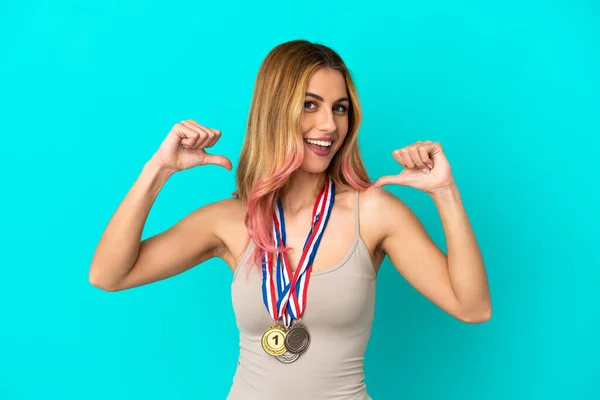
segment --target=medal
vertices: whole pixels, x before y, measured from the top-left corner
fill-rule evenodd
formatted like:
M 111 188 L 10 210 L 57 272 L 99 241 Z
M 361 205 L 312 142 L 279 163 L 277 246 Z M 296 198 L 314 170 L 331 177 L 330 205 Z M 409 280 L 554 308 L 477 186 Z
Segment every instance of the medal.
M 274 356 L 278 356 L 286 353 L 285 341 L 286 331 L 278 324 L 276 323 L 266 330 L 262 337 L 262 346 L 265 352 L 270 355 Z
M 300 355 L 289 352 L 285 352 L 284 354 L 277 356 L 276 357 L 277 360 L 283 363 L 287 364 L 291 363 L 295 361 L 299 358 Z
M 263 258 L 263 280 L 262 285 L 263 301 L 270 315 L 274 321 L 282 320 L 286 329 L 280 326 L 277 322 L 266 331 L 262 339 L 263 349 L 270 355 L 274 355 L 281 363 L 291 363 L 298 359 L 300 355 L 306 351 L 310 343 L 310 336 L 305 325 L 299 321 L 303 314 L 306 307 L 307 290 L 313 262 L 323 234 L 333 207 L 335 192 L 335 186 L 330 177 L 326 176 L 325 184 L 316 201 L 313 210 L 312 226 L 303 247 L 302 254 L 297 268 L 292 275 L 288 258 L 286 252 L 278 252 L 276 258 L 276 273 L 274 278 L 271 270 L 272 254 L 266 253 Z M 277 205 L 273 217 L 273 231 L 276 248 L 285 248 L 286 238 L 284 215 L 281 201 L 277 199 Z M 275 287 L 274 280 L 278 283 Z
M 297 320 L 287 332 L 284 341 L 286 349 L 291 353 L 300 355 L 307 349 L 310 342 L 310 336 L 306 327 L 306 326 Z

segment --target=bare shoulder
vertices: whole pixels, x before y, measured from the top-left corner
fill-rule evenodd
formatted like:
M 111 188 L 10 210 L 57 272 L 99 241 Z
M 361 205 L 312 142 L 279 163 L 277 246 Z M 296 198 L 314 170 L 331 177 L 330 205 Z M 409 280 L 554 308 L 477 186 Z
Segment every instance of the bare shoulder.
M 205 230 L 210 227 L 210 231 L 220 240 L 225 242 L 227 238 L 226 233 L 232 224 L 234 225 L 244 218 L 244 213 L 241 200 L 235 198 L 227 198 L 200 206 L 185 217 L 184 220 L 189 220 L 188 225 L 192 226 L 194 230 Z
M 245 211 L 242 200 L 232 197 L 230 198 L 222 199 L 199 208 L 197 211 L 204 209 L 208 212 L 213 213 L 213 216 L 217 217 L 222 218 L 226 221 L 237 220 L 241 216 L 242 218 L 245 213 Z
M 202 207 L 196 211 L 202 210 L 211 214 L 211 218 L 214 222 L 215 234 L 222 240 L 227 241 L 229 237 L 229 232 L 233 229 L 237 229 L 240 225 L 244 225 L 244 221 L 246 213 L 246 208 L 241 200 L 233 197 L 220 200 Z
M 217 255 L 234 271 L 244 252 L 248 236 L 248 232 L 245 224 L 245 220 L 247 209 L 243 201 L 237 198 L 232 197 L 212 203 L 211 206 L 215 223 L 213 230 L 215 234 L 223 244 L 222 251 Z
M 399 226 L 406 226 L 415 222 L 416 216 L 412 211 L 403 201 L 388 190 L 381 187 L 377 189 L 373 188 L 367 189 L 361 192 L 359 200 L 360 204 L 359 210 L 361 216 L 360 220 L 361 224 L 361 234 L 372 243 L 378 253 L 383 253 L 382 246 L 384 239 L 393 232 L 397 230 Z
M 370 217 L 380 217 L 384 220 L 388 212 L 410 211 L 408 206 L 403 201 L 388 190 L 382 187 L 378 188 L 370 188 L 363 191 L 360 196 L 361 207 L 361 211 L 368 212 Z
M 245 213 L 242 201 L 236 198 L 226 198 L 200 206 L 188 214 L 172 227 L 165 232 L 146 240 L 150 244 L 154 242 L 161 242 L 163 238 L 171 238 L 171 249 L 180 256 L 185 250 L 196 256 L 190 261 L 196 265 L 214 257 L 226 259 L 230 253 L 235 252 L 241 241 L 238 237 L 241 228 L 245 231 L 244 218 Z

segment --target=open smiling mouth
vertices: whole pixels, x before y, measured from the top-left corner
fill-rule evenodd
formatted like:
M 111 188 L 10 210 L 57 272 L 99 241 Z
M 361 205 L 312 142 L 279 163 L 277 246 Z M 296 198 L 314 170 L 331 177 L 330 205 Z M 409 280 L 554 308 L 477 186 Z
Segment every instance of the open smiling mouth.
M 325 156 L 329 155 L 332 149 L 332 141 L 328 141 L 308 139 L 304 139 L 305 145 L 312 151 L 316 154 L 320 156 Z

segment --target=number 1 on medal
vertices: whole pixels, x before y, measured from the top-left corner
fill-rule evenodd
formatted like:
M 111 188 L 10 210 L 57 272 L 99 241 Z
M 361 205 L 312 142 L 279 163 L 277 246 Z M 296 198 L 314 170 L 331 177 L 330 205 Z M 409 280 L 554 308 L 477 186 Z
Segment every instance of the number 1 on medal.
M 263 335 L 262 340 L 262 346 L 265 351 L 269 354 L 275 356 L 283 354 L 286 350 L 285 345 L 285 331 L 282 327 L 277 324 L 273 324 Z

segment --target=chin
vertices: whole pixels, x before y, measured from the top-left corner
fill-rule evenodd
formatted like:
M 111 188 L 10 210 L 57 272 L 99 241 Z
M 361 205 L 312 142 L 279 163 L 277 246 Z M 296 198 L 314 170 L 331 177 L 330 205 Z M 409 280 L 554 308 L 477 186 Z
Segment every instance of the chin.
M 303 165 L 299 168 L 302 170 L 309 173 L 318 174 L 325 172 L 329 166 L 329 164 L 325 165 L 319 165 L 311 164 L 309 165 Z
M 325 172 L 329 167 L 331 165 L 332 159 L 324 160 L 323 159 L 319 160 L 312 160 L 309 158 L 305 158 L 300 168 L 302 170 L 306 172 L 313 173 L 317 174 Z

